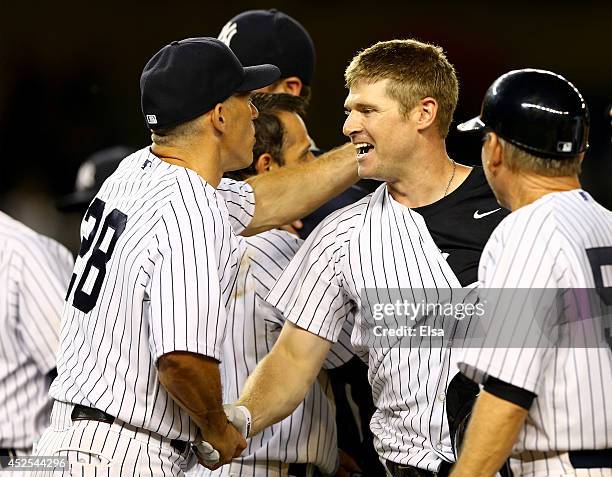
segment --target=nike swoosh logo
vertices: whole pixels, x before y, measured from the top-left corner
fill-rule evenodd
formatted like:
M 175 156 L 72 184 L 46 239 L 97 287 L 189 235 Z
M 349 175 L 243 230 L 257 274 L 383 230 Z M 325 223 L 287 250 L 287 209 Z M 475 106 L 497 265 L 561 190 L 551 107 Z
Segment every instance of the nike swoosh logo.
M 478 213 L 480 212 L 478 210 L 474 212 L 473 218 L 475 219 L 479 219 L 494 213 L 500 210 L 501 210 L 501 208 L 497 208 L 497 209 L 490 211 L 482 213 Z

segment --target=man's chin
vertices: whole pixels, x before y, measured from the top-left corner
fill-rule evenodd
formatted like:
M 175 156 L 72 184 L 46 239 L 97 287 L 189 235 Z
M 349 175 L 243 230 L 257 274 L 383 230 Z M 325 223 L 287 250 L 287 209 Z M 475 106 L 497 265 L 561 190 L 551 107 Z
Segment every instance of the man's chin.
M 381 178 L 379 173 L 377 175 L 377 171 L 373 170 L 373 169 L 363 165 L 359 164 L 358 167 L 358 174 L 361 179 L 370 179 L 379 181 L 383 181 L 386 179 Z
M 244 160 L 239 163 L 232 164 L 225 172 L 231 172 L 241 170 L 247 168 L 253 164 L 253 162 L 252 158 L 249 158 Z

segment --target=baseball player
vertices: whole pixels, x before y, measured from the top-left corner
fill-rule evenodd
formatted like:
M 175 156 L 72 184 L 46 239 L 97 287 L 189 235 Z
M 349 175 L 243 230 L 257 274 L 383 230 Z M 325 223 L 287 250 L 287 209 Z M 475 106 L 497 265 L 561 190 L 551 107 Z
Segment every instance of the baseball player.
M 326 160 L 249 184 L 220 179 L 224 172 L 245 167 L 252 162 L 253 122 L 258 113 L 250 102 L 250 92 L 278 79 L 278 69 L 270 64 L 244 68 L 228 47 L 215 38 L 198 38 L 171 42 L 150 58 L 141 77 L 141 101 L 144 118 L 152 132 L 153 144 L 127 157 L 101 188 L 83 218 L 81 247 L 66 296 L 58 360 L 58 377 L 49 392 L 55 401 L 49 426 L 36 449 L 39 455 L 66 455 L 70 461 L 70 475 L 103 472 L 109 475 L 181 475 L 195 461 L 189 445 L 205 438 L 219 451 L 219 463 L 228 462 L 245 448 L 246 442 L 228 423 L 221 405 L 219 362 L 229 303 L 242 246 L 234 232 L 265 230 L 303 215 L 355 180 L 351 156 L 343 150 Z M 274 201 L 300 190 L 305 203 L 279 206 Z M 286 186 L 280 194 L 279 182 Z
M 48 392 L 51 382 L 56 375 L 56 353 L 58 348 L 61 308 L 73 265 L 73 258 L 66 248 L 53 240 L 37 233 L 0 211 L 0 327 L 2 331 L 0 335 L 0 456 L 11 457 L 31 454 L 33 444 L 43 431 L 48 421 L 51 405 Z
M 223 345 L 221 368 L 224 402 L 232 402 L 237 399 L 249 374 L 270 350 L 277 338 L 284 320 L 273 308 L 260 303 L 268 293 L 301 244 L 301 240 L 285 231 L 271 230 L 246 239 L 245 258 L 240 261 L 237 278 L 228 311 L 227 336 Z M 335 411 L 330 386 L 325 373 L 321 373 L 308 392 L 304 400 L 289 417 L 247 440 L 247 448 L 241 457 L 215 471 L 211 471 L 200 466 L 193 476 L 260 476 L 333 475 L 336 469 L 338 456 L 336 436 Z M 245 179 L 252 175 L 265 173 L 278 168 L 313 160 L 308 133 L 300 115 L 305 105 L 301 98 L 281 93 L 277 94 L 254 94 L 253 102 L 260 114 L 255 121 L 256 143 L 253 150 L 255 160 L 250 167 L 227 174 L 237 179 Z M 353 356 L 349 334 L 345 329 L 343 338 L 331 352 L 328 367 L 340 364 Z
M 310 100 L 315 70 L 316 54 L 313 40 L 304 26 L 290 15 L 276 9 L 244 11 L 229 20 L 219 34 L 219 39 L 227 43 L 244 65 L 269 63 L 277 65 L 281 71 L 281 78 L 262 90 L 269 93 L 286 93 Z M 365 472 L 372 477 L 384 475 L 384 471 L 371 445 L 372 437 L 368 424 L 375 408 L 371 399 L 371 392 L 367 377 L 367 366 L 356 356 L 352 361 L 329 372 L 336 400 L 340 447 L 346 452 L 359 461 Z M 379 185 L 376 181 L 362 180 L 309 214 L 289 226 L 304 240 L 322 220 L 336 210 L 360 200 Z M 349 399 L 358 406 L 360 415 L 355 415 Z M 318 155 L 323 152 L 313 144 L 313 154 Z
M 612 262 L 612 212 L 603 207 L 581 188 L 578 176 L 587 145 L 589 118 L 587 106 L 580 92 L 564 78 L 549 71 L 525 69 L 508 72 L 496 80 L 485 95 L 480 116 L 459 126 L 460 131 L 482 131 L 486 133 L 482 149 L 482 162 L 489 181 L 500 203 L 513 211 L 495 230 L 483 253 L 479 268 L 479 278 L 484 288 L 525 289 L 597 289 L 609 306 L 610 266 Z M 612 476 L 612 415 L 609 404 L 612 393 L 612 352 L 608 342 L 597 347 L 541 347 L 469 349 L 459 363 L 461 371 L 485 387 L 475 406 L 460 458 L 452 476 L 491 476 L 508 455 L 514 476 Z
M 455 240 L 447 250 L 460 256 L 458 260 L 448 262 L 428 229 L 427 219 L 410 207 L 425 207 L 445 200 L 449 214 L 455 214 L 458 221 L 471 205 L 483 206 L 483 223 L 495 219 L 498 207 L 490 192 L 483 191 L 472 169 L 458 164 L 448 157 L 444 144 L 457 98 L 457 81 L 454 69 L 438 47 L 412 40 L 397 40 L 378 43 L 358 54 L 347 68 L 346 78 L 350 91 L 345 103 L 348 116 L 343 129 L 358 149 L 359 176 L 378 178 L 387 181 L 371 195 L 331 215 L 311 235 L 283 273 L 266 299 L 284 314 L 288 321 L 270 354 L 263 360 L 248 381 L 235 409 L 235 421 L 250 422 L 251 436 L 292 410 L 316 375 L 331 344 L 337 337 L 347 316 L 355 315 L 352 345 L 360 349 L 368 345 L 364 312 L 374 304 L 362 299 L 362 289 L 377 289 L 386 297 L 388 289 L 428 289 L 435 296 L 438 289 L 461 286 L 460 280 L 474 255 L 462 255 Z M 376 410 L 371 422 L 376 449 L 391 475 L 446 475 L 454 457 L 445 409 L 448 383 L 456 373 L 456 349 L 432 347 L 428 338 L 422 337 L 420 344 L 410 347 L 369 347 L 369 374 Z M 463 248 L 473 249 L 472 241 Z

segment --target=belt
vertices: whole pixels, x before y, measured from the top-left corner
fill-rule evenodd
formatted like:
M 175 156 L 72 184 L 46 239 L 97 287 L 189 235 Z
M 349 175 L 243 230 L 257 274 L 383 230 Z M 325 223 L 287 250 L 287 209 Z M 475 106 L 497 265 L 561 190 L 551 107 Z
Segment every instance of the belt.
M 295 477 L 306 477 L 307 475 L 307 468 L 306 464 L 302 464 L 292 463 L 294 464 L 289 464 L 288 473 L 288 475 Z
M 569 460 L 575 469 L 594 468 L 612 468 L 612 448 L 610 449 L 586 450 L 572 451 L 568 451 Z
M 0 448 L 0 457 L 9 458 L 9 459 L 18 457 L 17 456 L 16 449 L 14 448 Z M 5 466 L 7 462 L 0 461 L 0 469 L 6 468 Z
M 411 466 L 399 464 L 389 460 L 386 460 L 386 467 L 393 477 L 444 477 L 448 476 L 451 468 L 451 464 L 443 461 L 438 471 L 435 472 Z
M 322 476 L 318 468 L 314 464 L 296 463 L 290 463 L 288 469 L 288 475 L 294 477 L 308 477 L 308 471 L 310 466 L 314 467 L 312 475 L 315 477 Z
M 97 409 L 77 404 L 75 404 L 71 414 L 72 421 L 85 420 L 90 420 L 102 422 L 108 424 L 113 424 L 115 421 L 115 417 L 103 411 Z M 172 439 L 170 442 L 171 446 L 175 448 L 181 454 L 185 452 L 189 446 L 188 442 L 176 439 Z

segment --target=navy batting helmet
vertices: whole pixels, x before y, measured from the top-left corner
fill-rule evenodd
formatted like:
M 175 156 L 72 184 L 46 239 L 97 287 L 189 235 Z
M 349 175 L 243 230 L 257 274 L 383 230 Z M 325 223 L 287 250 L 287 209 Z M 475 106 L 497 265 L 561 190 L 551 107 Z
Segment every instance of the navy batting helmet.
M 537 156 L 558 159 L 571 158 L 586 151 L 588 147 L 589 113 L 583 97 L 574 85 L 558 74 L 546 70 L 530 69 L 522 69 L 508 72 L 497 79 L 489 88 L 483 101 L 480 116 L 458 125 L 458 131 L 491 130 L 510 143 Z

